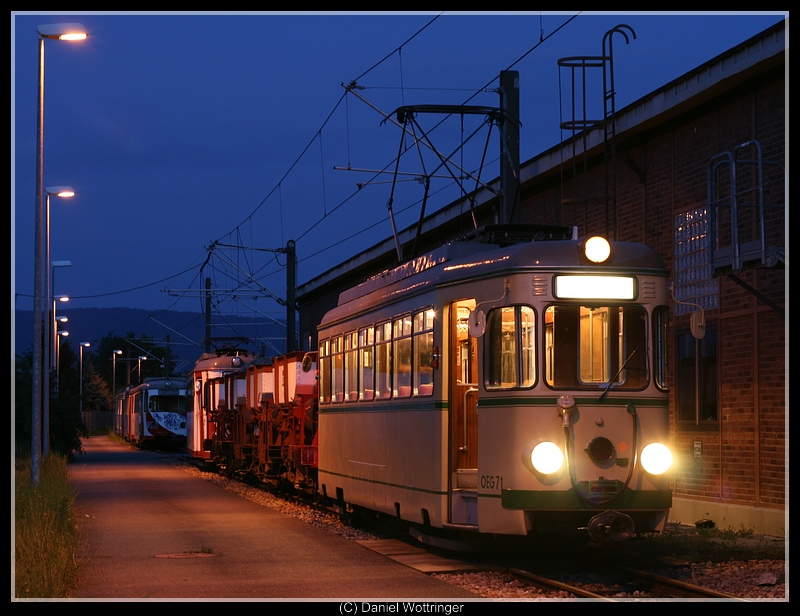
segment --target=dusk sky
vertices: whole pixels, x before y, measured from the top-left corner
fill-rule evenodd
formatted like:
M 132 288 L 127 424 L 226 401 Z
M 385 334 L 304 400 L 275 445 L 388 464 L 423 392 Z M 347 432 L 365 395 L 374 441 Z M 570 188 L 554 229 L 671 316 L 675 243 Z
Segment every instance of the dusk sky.
M 787 17 L 789 13 L 705 14 L 490 13 L 318 14 L 257 13 L 249 14 L 12 13 L 12 189 L 12 293 L 17 309 L 30 310 L 33 296 L 38 25 L 78 22 L 90 33 L 83 42 L 45 41 L 44 186 L 72 185 L 77 194 L 71 199 L 51 198 L 51 260 L 69 260 L 72 266 L 56 270 L 56 295 L 70 294 L 72 307 L 124 307 L 202 311 L 199 292 L 203 277 L 212 278 L 220 311 L 242 314 L 254 308 L 282 317 L 284 310 L 265 298 L 270 293 L 284 297 L 283 257 L 270 251 L 297 240 L 298 282 L 303 283 L 392 234 L 387 208 L 392 175 L 342 169 L 393 170 L 401 130 L 382 116 L 410 104 L 464 104 L 498 107 L 498 75 L 508 68 L 520 72 L 521 157 L 524 161 L 557 144 L 564 136 L 560 130 L 558 58 L 601 54 L 603 34 L 622 23 L 632 28 L 636 40 L 614 39 L 617 108 L 621 108 Z M 418 181 L 405 181 L 394 193 L 397 228 L 404 228 L 417 220 L 423 189 Z M 436 129 L 448 154 L 477 127 L 451 119 Z M 451 183 L 441 179 L 431 187 L 428 214 L 448 204 L 457 196 Z M 497 174 L 498 139 L 496 130 L 488 149 L 490 163 L 481 179 L 492 180 Z M 465 151 L 464 166 L 475 169 L 486 133 Z M 412 157 L 405 155 L 400 170 L 418 169 Z M 348 95 L 343 85 L 354 81 L 362 88 Z

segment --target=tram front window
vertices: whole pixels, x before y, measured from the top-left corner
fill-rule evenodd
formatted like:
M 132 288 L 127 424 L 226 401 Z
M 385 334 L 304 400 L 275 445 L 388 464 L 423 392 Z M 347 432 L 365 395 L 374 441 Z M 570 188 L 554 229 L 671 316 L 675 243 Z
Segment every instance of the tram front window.
M 647 384 L 646 311 L 640 306 L 594 306 L 558 305 L 548 307 L 545 313 L 545 372 L 547 385 L 558 388 L 591 388 L 613 384 L 614 388 L 639 389 Z
M 532 308 L 525 306 L 512 306 L 491 310 L 487 318 L 486 335 L 486 389 L 530 388 L 535 382 L 535 316 Z

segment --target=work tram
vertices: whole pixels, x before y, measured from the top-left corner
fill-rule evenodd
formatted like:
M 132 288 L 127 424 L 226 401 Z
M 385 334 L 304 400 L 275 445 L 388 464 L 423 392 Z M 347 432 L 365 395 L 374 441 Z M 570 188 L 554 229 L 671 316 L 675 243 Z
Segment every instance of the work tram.
M 140 384 L 124 388 L 117 396 L 115 402 L 115 432 L 124 439 L 142 446 L 182 448 L 186 444 L 187 426 L 186 420 L 188 407 L 191 399 L 186 387 L 185 378 L 154 378 L 148 377 Z
M 197 361 L 192 375 L 194 394 L 188 440 L 190 452 L 194 458 L 207 462 L 229 475 L 254 476 L 273 486 L 317 494 L 317 383 L 316 354 L 297 352 L 269 359 L 253 356 L 239 349 L 227 347 L 204 355 Z
M 341 293 L 337 307 L 327 313 L 318 327 L 318 351 L 291 355 L 261 364 L 253 360 L 228 377 L 227 394 L 209 398 L 204 412 L 213 430 L 202 455 L 266 480 L 291 482 L 347 509 L 360 507 L 407 521 L 420 536 L 474 533 L 517 535 L 585 529 L 594 541 L 619 542 L 637 534 L 662 531 L 671 505 L 666 343 L 668 316 L 667 272 L 658 253 L 641 244 L 608 241 L 601 237 L 578 238 L 575 231 L 558 227 L 515 228 L 487 228 L 482 242 L 453 242 Z M 195 390 L 214 389 L 213 378 L 205 383 L 196 369 Z

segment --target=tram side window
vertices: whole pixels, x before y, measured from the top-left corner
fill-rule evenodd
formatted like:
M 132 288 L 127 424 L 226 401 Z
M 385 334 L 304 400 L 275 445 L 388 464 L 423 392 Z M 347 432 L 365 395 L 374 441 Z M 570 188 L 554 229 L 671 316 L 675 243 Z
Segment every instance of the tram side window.
M 678 361 L 676 378 L 679 426 L 689 427 L 716 424 L 719 414 L 717 335 L 716 327 L 707 327 L 704 337 L 699 340 L 695 339 L 689 331 L 678 332 L 677 349 Z
M 433 334 L 434 312 L 431 308 L 414 314 L 413 322 L 414 378 L 414 396 L 420 396 L 433 395 Z
M 356 331 L 345 335 L 344 340 L 344 397 L 346 401 L 354 401 L 358 400 L 358 369 L 357 365 L 358 349 L 358 341 Z
M 411 348 L 411 315 L 404 315 L 394 320 L 392 332 L 393 336 L 393 396 L 402 398 L 411 396 L 411 363 L 412 359 Z
M 535 381 L 535 321 L 533 309 L 526 306 L 513 306 L 491 310 L 487 317 L 485 345 L 486 389 L 501 389 L 531 387 Z
M 319 343 L 319 395 L 321 403 L 329 403 L 331 399 L 330 359 L 330 340 L 324 340 Z
M 342 337 L 338 336 L 331 339 L 331 398 L 332 402 L 342 402 L 344 397 L 344 365 Z
M 545 371 L 547 384 L 554 387 L 581 388 L 600 386 L 611 383 L 627 389 L 637 389 L 646 386 L 648 377 L 646 341 L 647 323 L 645 310 L 640 306 L 593 306 L 561 305 L 548 307 L 545 313 Z
M 375 383 L 374 370 L 375 366 L 374 355 L 375 327 L 369 327 L 360 330 L 358 334 L 359 358 L 359 380 L 360 386 L 359 399 L 363 401 L 373 400 L 375 396 Z
M 659 306 L 654 310 L 653 317 L 654 349 L 654 377 L 656 386 L 660 389 L 666 391 L 668 388 L 668 381 L 667 339 L 669 316 L 669 308 L 666 306 Z
M 375 332 L 375 397 L 378 399 L 383 399 L 391 397 L 391 342 L 392 335 L 391 323 L 387 322 L 377 326 Z

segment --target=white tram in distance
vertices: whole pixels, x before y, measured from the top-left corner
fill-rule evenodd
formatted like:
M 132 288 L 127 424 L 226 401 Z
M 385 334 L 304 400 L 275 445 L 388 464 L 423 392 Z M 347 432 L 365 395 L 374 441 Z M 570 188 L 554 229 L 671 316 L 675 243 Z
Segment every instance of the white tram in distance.
M 139 385 L 126 387 L 117 396 L 115 403 L 115 433 L 130 442 L 145 446 L 166 446 L 181 447 L 186 443 L 187 427 L 186 419 L 190 398 L 183 378 L 174 378 L 148 377 Z
M 489 243 L 455 242 L 375 277 L 341 294 L 337 308 L 327 313 L 319 327 L 318 491 L 348 507 L 360 507 L 394 516 L 420 528 L 511 535 L 586 529 L 595 541 L 622 541 L 637 534 L 662 531 L 671 505 L 666 343 L 668 316 L 668 273 L 659 254 L 644 245 L 577 237 L 577 233 L 561 227 L 541 227 L 534 241 L 506 241 L 504 228 L 489 228 Z

